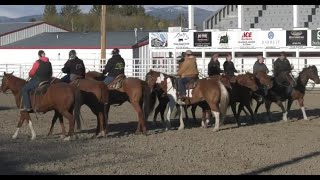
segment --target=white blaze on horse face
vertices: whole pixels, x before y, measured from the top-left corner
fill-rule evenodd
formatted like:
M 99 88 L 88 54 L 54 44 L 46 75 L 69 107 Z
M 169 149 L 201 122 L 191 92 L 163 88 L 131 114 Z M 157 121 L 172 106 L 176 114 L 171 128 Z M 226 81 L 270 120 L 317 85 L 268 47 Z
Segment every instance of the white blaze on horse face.
M 161 72 L 160 75 L 157 79 L 156 83 L 158 83 L 158 84 L 162 82 L 163 80 L 164 82 L 164 76 Z

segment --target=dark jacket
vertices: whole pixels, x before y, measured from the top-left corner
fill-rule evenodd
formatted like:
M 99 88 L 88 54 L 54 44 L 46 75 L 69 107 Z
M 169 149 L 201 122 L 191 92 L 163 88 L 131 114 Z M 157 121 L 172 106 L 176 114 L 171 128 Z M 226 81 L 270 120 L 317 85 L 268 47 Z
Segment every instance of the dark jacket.
M 208 65 L 208 75 L 211 76 L 216 75 L 220 75 L 221 71 L 222 72 L 220 68 L 220 63 L 217 59 L 216 61 L 211 60 Z
M 119 55 L 113 55 L 112 58 L 109 59 L 106 65 L 104 71 L 103 69 L 103 74 L 109 73 L 107 74 L 109 75 L 107 76 L 116 77 L 119 75 L 124 74 L 125 62 L 123 58 Z
M 47 57 L 42 57 L 34 63 L 32 68 L 29 73 L 29 76 L 33 78 L 35 78 L 40 81 L 49 81 L 52 76 L 52 66 Z
M 274 63 L 274 77 L 276 77 L 282 72 L 287 71 L 291 72 L 292 68 L 288 59 L 286 59 L 282 60 L 278 58 Z
M 73 58 L 75 59 L 71 59 L 69 60 L 65 63 L 63 69 L 62 67 L 62 72 L 65 73 L 70 74 L 74 74 L 81 77 L 85 77 L 85 66 L 82 60 L 77 57 Z
M 230 62 L 226 61 L 225 61 L 223 65 L 224 69 L 224 73 L 227 75 L 232 76 L 234 76 L 234 73 L 238 71 L 236 70 L 233 62 L 231 60 Z
M 267 73 L 269 72 L 268 68 L 267 67 L 264 63 L 260 64 L 258 61 L 256 61 L 253 67 L 253 75 L 256 75 L 258 72 L 263 71 Z

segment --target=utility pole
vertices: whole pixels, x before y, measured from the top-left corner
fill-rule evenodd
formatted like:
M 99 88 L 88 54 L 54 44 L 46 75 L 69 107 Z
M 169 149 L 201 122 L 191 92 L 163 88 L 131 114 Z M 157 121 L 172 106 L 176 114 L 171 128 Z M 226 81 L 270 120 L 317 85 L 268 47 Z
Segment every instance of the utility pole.
M 101 68 L 100 66 L 101 72 L 103 68 L 106 60 L 106 5 L 102 5 L 101 8 L 101 63 L 100 61 Z

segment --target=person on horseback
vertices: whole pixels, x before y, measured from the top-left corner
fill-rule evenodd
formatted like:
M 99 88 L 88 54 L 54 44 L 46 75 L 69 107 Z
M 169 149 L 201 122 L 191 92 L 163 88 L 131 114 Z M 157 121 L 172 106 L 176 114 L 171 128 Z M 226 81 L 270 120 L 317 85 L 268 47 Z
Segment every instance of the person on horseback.
M 186 85 L 189 81 L 194 79 L 198 79 L 199 72 L 197 68 L 196 58 L 193 54 L 191 50 L 187 50 L 184 57 L 184 60 L 181 65 L 178 71 L 177 76 L 178 76 L 177 81 L 178 89 L 179 93 L 178 98 L 178 102 L 182 103 L 185 100 L 186 96 Z
M 84 79 L 85 77 L 85 70 L 86 72 L 85 66 L 82 60 L 77 57 L 76 52 L 75 50 L 71 50 L 69 53 L 69 58 L 67 62 L 65 63 L 63 69 L 62 67 L 62 72 L 65 73 L 67 73 L 67 75 L 62 78 L 61 81 L 64 82 L 69 83 L 74 80 L 77 79 Z
M 232 60 L 232 56 L 231 53 L 228 53 L 226 57 L 226 60 L 223 65 L 224 69 L 224 74 L 231 76 L 234 76 L 234 73 L 237 72 L 238 72 L 235 68 L 234 63 L 230 60 Z
M 52 76 L 52 66 L 50 62 L 49 63 L 49 58 L 45 57 L 45 52 L 41 49 L 38 53 L 39 59 L 35 61 L 32 67 L 32 68 L 29 72 L 29 76 L 31 79 L 22 89 L 22 100 L 24 107 L 19 110 L 28 112 L 32 110 L 31 106 L 29 94 L 31 91 L 38 87 L 40 83 L 45 81 L 49 81 Z
M 118 48 L 114 48 L 112 51 L 112 56 L 108 61 L 106 65 L 104 71 L 103 69 L 103 74 L 104 76 L 107 72 L 109 74 L 105 77 L 104 82 L 107 85 L 111 83 L 116 77 L 123 74 L 124 75 L 125 62 L 124 60 L 119 53 L 120 53 L 119 49 Z
M 258 73 L 259 72 L 264 72 L 269 73 L 269 69 L 267 67 L 264 62 L 265 58 L 261 54 L 257 56 L 257 60 L 254 65 L 253 68 L 253 74 L 256 78 L 256 76 Z M 267 95 L 267 90 L 266 88 L 261 86 L 259 82 L 258 84 L 259 88 L 257 92 L 255 93 L 259 96 L 263 96 Z
M 220 63 L 218 59 L 219 58 L 219 54 L 218 53 L 214 53 L 208 65 L 208 76 L 219 75 L 221 75 L 219 74 L 223 71 L 220 68 Z
M 284 72 L 289 72 L 291 77 L 292 78 L 294 79 L 291 73 L 291 71 L 293 68 L 290 63 L 286 56 L 286 53 L 281 51 L 280 56 L 274 63 L 274 68 L 273 73 L 274 77 L 278 83 L 287 87 L 287 93 L 290 95 L 293 89 L 293 84 L 289 84 L 291 83 L 280 75 Z
M 269 73 L 269 71 L 267 67 L 264 62 L 265 58 L 261 55 L 258 55 L 257 60 L 254 65 L 253 68 L 253 75 L 256 76 L 258 72 L 262 71 L 268 73 Z

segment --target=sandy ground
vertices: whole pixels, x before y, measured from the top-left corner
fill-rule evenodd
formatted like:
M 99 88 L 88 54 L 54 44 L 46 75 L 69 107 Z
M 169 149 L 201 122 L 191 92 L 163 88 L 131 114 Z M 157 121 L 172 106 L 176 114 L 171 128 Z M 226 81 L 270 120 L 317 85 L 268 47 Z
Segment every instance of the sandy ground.
M 96 119 L 85 105 L 81 110 L 84 121 L 84 129 L 77 140 L 69 142 L 62 141 L 59 136 L 61 130 L 59 124 L 56 124 L 53 136 L 47 136 L 53 112 L 38 116 L 38 120 L 32 115 L 34 127 L 37 134 L 37 140 L 30 141 L 31 134 L 28 125 L 24 124 L 17 139 L 11 139 L 16 127 L 18 119 L 18 111 L 14 106 L 13 96 L 9 94 L 0 94 L 0 174 L 320 174 L 320 130 L 319 111 L 320 92 L 313 92 L 306 95 L 305 101 L 306 111 L 310 121 L 302 120 L 302 114 L 297 103 L 293 104 L 292 110 L 289 114 L 289 121 L 285 122 L 281 120 L 282 115 L 278 106 L 273 104 L 274 121 L 270 123 L 265 123 L 262 113 L 257 124 L 248 126 L 244 117 L 242 119 L 242 127 L 237 128 L 235 123 L 223 125 L 220 131 L 213 133 L 212 128 L 202 129 L 199 123 L 186 122 L 187 126 L 185 130 L 172 130 L 164 133 L 161 123 L 157 128 L 151 126 L 151 116 L 148 125 L 149 129 L 148 136 L 134 135 L 137 124 L 137 115 L 130 104 L 126 103 L 119 107 L 111 107 L 109 126 L 110 131 L 108 138 L 90 139 L 96 126 Z M 178 127 L 178 120 L 173 120 L 173 126 Z M 233 116 L 228 116 L 228 120 L 232 122 Z M 261 112 L 265 111 L 264 105 L 260 108 Z M 197 113 L 200 119 L 200 108 Z M 229 107 L 228 114 L 232 111 Z

